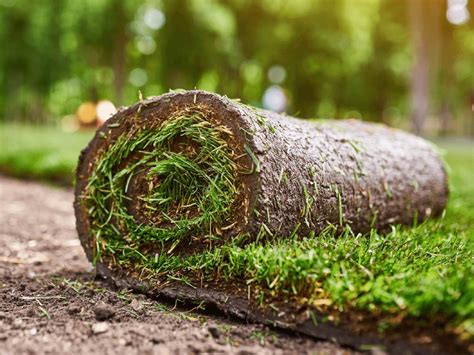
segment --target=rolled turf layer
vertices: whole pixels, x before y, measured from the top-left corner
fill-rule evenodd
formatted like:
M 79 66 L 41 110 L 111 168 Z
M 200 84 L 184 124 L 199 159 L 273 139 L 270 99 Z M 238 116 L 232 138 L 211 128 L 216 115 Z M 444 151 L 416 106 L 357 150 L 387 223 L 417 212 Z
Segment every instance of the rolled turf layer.
M 154 289 L 172 297 L 169 285 L 170 280 L 190 285 L 203 277 L 202 270 L 233 259 L 221 251 L 226 247 L 243 248 L 277 244 L 286 239 L 297 248 L 298 238 L 305 237 L 310 240 L 329 233 L 365 233 L 374 228 L 384 232 L 393 224 L 412 224 L 440 214 L 445 207 L 448 195 L 446 172 L 442 162 L 429 143 L 419 138 L 385 126 L 352 120 L 340 121 L 305 121 L 252 108 L 230 99 L 201 91 L 188 91 L 168 94 L 150 99 L 121 110 L 102 127 L 81 155 L 77 172 L 75 208 L 79 235 L 88 258 L 96 264 L 101 273 Z M 296 288 L 292 283 L 291 290 L 305 297 L 314 292 L 316 286 L 304 281 Z M 206 299 L 211 302 L 214 297 L 205 292 L 199 295 L 194 290 L 192 300 Z M 272 283 L 283 292 L 288 285 L 275 279 Z M 186 298 L 182 288 L 178 288 L 173 295 Z M 234 282 L 253 280 L 237 280 L 240 275 L 236 273 Z M 232 285 L 232 275 L 226 277 Z

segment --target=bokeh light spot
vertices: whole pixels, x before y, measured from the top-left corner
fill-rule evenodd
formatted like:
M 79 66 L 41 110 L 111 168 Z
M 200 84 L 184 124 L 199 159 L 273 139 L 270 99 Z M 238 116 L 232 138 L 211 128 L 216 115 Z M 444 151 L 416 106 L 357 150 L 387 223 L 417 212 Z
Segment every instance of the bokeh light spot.
M 460 25 L 466 23 L 470 19 L 470 15 L 467 8 L 468 0 L 448 0 L 448 8 L 446 13 L 446 17 L 448 21 L 452 24 L 456 25 Z
M 286 72 L 285 68 L 279 65 L 275 65 L 275 66 L 270 67 L 267 74 L 268 78 L 272 83 L 276 84 L 280 84 L 285 80 L 286 76 Z
M 288 102 L 287 97 L 284 91 L 280 86 L 276 85 L 271 85 L 273 86 L 268 87 L 264 93 L 263 98 L 263 104 L 264 108 L 277 112 L 282 112 L 286 110 Z
M 149 55 L 155 52 L 156 48 L 156 44 L 154 39 L 150 36 L 141 36 L 136 39 L 136 44 L 137 48 L 142 54 Z
M 148 81 L 148 77 L 147 72 L 143 69 L 139 68 L 135 68 L 130 72 L 129 77 L 129 81 L 132 85 L 136 87 L 140 87 L 144 86 L 147 82 Z
M 92 102 L 85 102 L 81 104 L 77 110 L 76 114 L 80 122 L 86 124 L 92 123 L 96 118 L 96 105 Z
M 154 8 L 149 8 L 145 11 L 144 18 L 144 22 L 147 27 L 153 30 L 157 30 L 161 28 L 164 25 L 165 21 L 165 17 L 163 13 L 163 12 L 158 9 Z
M 102 100 L 100 101 L 99 101 L 96 107 L 97 114 L 97 118 L 99 121 L 99 123 L 102 123 L 109 119 L 117 111 L 115 106 L 111 101 L 107 100 Z

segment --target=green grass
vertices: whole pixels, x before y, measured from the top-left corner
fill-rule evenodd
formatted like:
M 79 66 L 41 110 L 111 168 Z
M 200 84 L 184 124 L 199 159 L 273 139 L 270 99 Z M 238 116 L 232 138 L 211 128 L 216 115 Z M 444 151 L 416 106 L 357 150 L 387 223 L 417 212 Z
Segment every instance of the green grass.
M 80 150 L 84 148 L 92 137 L 93 132 L 89 131 L 83 132 L 68 133 L 62 132 L 58 127 L 51 127 L 11 124 L 0 125 L 0 171 L 17 177 L 38 179 L 63 183 L 68 184 L 72 184 L 74 172 L 76 167 Z
M 209 244 L 215 236 L 215 228 L 226 224 L 236 192 L 234 177 L 236 168 L 226 141 L 221 136 L 225 128 L 217 129 L 198 115 L 180 116 L 171 118 L 158 127 L 152 129 L 137 127 L 137 131 L 130 131 L 120 136 L 96 161 L 94 170 L 82 198 L 88 209 L 91 222 L 91 232 L 94 236 L 96 258 L 102 261 L 103 255 L 116 261 L 124 268 L 131 260 L 138 259 L 140 263 L 152 265 L 155 261 L 155 255 L 149 260 L 142 252 L 150 243 L 161 244 L 164 248 L 167 242 L 172 241 L 165 252 L 170 253 L 186 237 L 195 237 L 194 243 L 202 243 Z M 128 198 L 126 194 L 131 180 L 142 172 L 146 172 L 146 177 L 139 182 L 147 187 L 147 193 L 133 197 L 139 202 L 137 211 L 154 224 L 145 225 L 137 223 L 134 217 L 129 214 L 126 204 Z M 170 145 L 175 139 L 188 139 L 183 142 L 173 149 Z M 132 159 L 127 165 L 122 167 L 121 162 L 127 159 Z M 119 223 L 110 223 L 113 218 Z
M 133 266 L 149 274 L 193 284 L 197 280 L 218 281 L 222 284 L 237 282 L 244 285 L 255 302 L 263 304 L 274 299 L 292 299 L 305 304 L 319 306 L 341 311 L 355 310 L 380 314 L 380 321 L 394 315 L 442 320 L 447 327 L 469 337 L 474 335 L 474 183 L 473 175 L 474 159 L 474 145 L 470 143 L 443 143 L 441 147 L 446 150 L 445 158 L 450 167 L 451 195 L 447 209 L 442 218 L 428 221 L 415 227 L 394 227 L 390 233 L 381 235 L 374 231 L 368 235 L 354 235 L 348 230 L 337 239 L 334 235 L 334 231 L 330 229 L 318 236 L 293 236 L 270 245 L 250 244 L 243 248 L 236 242 L 187 257 L 171 256 L 165 253 L 150 255 L 140 253 L 139 249 L 131 246 L 127 252 L 114 247 L 108 250 L 125 267 Z M 13 126 L 2 127 L 7 149 L 0 150 L 0 168 L 27 176 L 46 178 L 58 174 L 70 174 L 76 163 L 79 150 L 89 137 L 82 134 L 66 135 L 56 130 Z M 152 167 L 158 175 L 171 176 L 182 167 L 207 181 L 188 186 L 184 192 L 175 190 L 175 186 L 166 184 L 147 197 L 150 205 L 157 201 L 164 209 L 172 207 L 166 196 L 178 196 L 186 206 L 195 192 L 201 202 L 208 194 L 203 188 L 217 176 L 224 176 L 211 168 L 202 170 L 194 165 L 195 156 L 185 161 L 176 156 L 164 155 Z M 109 191 L 120 189 L 109 184 Z

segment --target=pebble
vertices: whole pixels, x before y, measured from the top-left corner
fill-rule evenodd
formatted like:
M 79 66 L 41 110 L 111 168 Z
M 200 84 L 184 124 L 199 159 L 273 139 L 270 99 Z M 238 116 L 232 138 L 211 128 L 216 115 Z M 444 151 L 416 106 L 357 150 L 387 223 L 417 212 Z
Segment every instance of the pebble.
M 165 342 L 165 339 L 162 337 L 157 335 L 153 335 L 155 336 L 152 336 L 151 340 L 153 344 L 160 344 Z
M 143 303 L 138 300 L 134 298 L 131 302 L 130 305 L 131 308 L 136 311 L 141 311 L 143 308 Z
M 92 332 L 95 334 L 99 334 L 107 332 L 109 326 L 107 322 L 100 322 L 92 325 Z
M 95 318 L 99 321 L 104 321 L 114 317 L 115 313 L 115 310 L 110 306 L 104 303 L 96 306 L 94 309 Z
M 72 304 L 68 306 L 67 311 L 70 315 L 76 314 L 81 312 L 81 308 L 80 306 L 75 304 Z
M 219 329 L 215 326 L 211 325 L 210 327 L 209 325 L 207 329 L 211 336 L 216 339 L 219 338 L 220 334 L 220 333 Z

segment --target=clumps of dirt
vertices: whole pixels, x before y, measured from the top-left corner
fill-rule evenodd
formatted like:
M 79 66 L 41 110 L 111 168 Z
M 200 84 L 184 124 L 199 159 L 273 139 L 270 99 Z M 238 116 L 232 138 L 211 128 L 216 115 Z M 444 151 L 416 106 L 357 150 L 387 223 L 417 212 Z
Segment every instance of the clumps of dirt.
M 114 308 L 107 304 L 103 302 L 100 303 L 102 304 L 97 305 L 94 309 L 95 318 L 99 321 L 105 321 L 110 319 L 114 317 L 115 313 L 115 312 Z
M 84 354 L 99 353 L 138 353 L 144 351 L 194 352 L 243 353 L 271 353 L 276 351 L 284 353 L 305 353 L 312 349 L 349 353 L 330 343 L 321 343 L 307 338 L 278 333 L 262 325 L 244 325 L 216 317 L 211 318 L 201 313 L 182 309 L 175 305 L 166 305 L 128 291 L 111 289 L 104 280 L 94 278 L 94 274 L 65 272 L 57 274 L 34 278 L 3 275 L 0 290 L 0 346 L 8 352 L 15 352 L 37 353 L 71 351 Z

